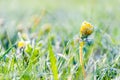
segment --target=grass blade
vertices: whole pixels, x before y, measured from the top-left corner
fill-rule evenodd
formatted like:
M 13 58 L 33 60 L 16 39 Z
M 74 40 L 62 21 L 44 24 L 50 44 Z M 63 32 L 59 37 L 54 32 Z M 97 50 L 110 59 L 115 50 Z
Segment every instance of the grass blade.
M 10 50 L 14 47 L 16 46 L 14 45 L 11 46 L 11 47 L 4 52 L 2 56 L 0 56 L 0 60 L 7 54 L 8 54 Z
M 52 49 L 52 46 L 49 40 L 48 47 L 49 53 L 50 65 L 51 69 L 53 74 L 54 80 L 58 80 L 58 71 L 56 63 L 56 58 Z

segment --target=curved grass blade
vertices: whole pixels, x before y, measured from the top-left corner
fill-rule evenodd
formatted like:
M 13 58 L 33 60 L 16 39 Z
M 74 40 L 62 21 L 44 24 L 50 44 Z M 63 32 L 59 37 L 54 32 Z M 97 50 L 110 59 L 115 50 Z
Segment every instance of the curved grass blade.
M 54 80 L 58 80 L 58 71 L 56 63 L 56 58 L 52 49 L 52 46 L 49 40 L 48 46 L 49 56 L 50 62 L 50 66 L 53 74 Z
M 7 54 L 8 54 L 11 49 L 17 45 L 15 44 L 13 45 L 8 49 L 4 52 L 2 56 L 0 56 L 0 60 Z

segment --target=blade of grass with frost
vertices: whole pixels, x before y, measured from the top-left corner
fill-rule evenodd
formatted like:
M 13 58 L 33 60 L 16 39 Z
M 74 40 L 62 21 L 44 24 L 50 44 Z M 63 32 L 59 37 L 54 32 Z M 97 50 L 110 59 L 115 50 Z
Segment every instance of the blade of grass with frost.
M 16 44 L 13 45 L 8 49 L 4 52 L 2 56 L 0 56 L 0 60 L 7 54 L 8 54 L 10 50 L 14 47 L 15 47 Z
M 82 68 L 83 67 L 79 66 L 76 71 L 75 76 L 73 80 L 83 80 L 82 72 Z
M 51 69 L 53 74 L 54 80 L 58 80 L 58 71 L 56 63 L 56 58 L 52 49 L 52 46 L 49 40 L 48 47 L 49 53 L 50 65 Z

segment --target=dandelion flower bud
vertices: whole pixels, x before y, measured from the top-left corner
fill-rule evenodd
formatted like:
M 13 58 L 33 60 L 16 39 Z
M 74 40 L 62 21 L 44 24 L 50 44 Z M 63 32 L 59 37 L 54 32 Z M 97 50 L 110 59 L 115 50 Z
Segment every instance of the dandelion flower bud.
M 82 35 L 82 37 L 86 37 L 90 35 L 93 31 L 93 26 L 89 23 L 85 21 L 84 21 L 81 26 L 80 31 L 80 32 Z
M 18 44 L 18 48 L 21 48 L 25 46 L 27 44 L 23 41 L 19 41 Z
M 49 23 L 45 24 L 42 26 L 44 32 L 48 32 L 46 33 L 50 32 L 51 28 L 51 24 L 47 24 Z

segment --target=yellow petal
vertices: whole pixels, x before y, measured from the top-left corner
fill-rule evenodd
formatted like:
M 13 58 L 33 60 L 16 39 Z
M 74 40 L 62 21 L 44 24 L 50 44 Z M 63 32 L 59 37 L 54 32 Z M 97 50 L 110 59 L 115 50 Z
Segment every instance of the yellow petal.
M 93 32 L 93 26 L 88 22 L 84 21 L 81 26 L 80 31 L 81 34 L 84 35 L 88 36 L 89 35 Z
M 20 48 L 25 46 L 25 42 L 23 41 L 19 41 L 18 44 L 19 49 Z

